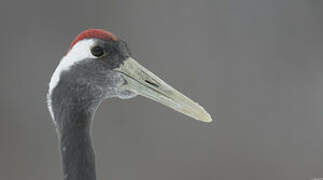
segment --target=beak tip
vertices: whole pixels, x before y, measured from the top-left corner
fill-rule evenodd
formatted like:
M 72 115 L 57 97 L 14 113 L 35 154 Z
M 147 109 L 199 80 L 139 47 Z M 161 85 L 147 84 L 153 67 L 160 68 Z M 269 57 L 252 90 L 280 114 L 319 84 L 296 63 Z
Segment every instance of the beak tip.
M 206 119 L 203 119 L 203 122 L 209 123 L 213 122 L 212 118 L 210 117 Z
M 199 120 L 203 122 L 209 123 L 213 122 L 213 120 L 209 113 L 206 112 L 203 117 L 202 116 Z
M 214 121 L 212 119 L 208 119 L 204 121 L 207 123 L 210 123 Z

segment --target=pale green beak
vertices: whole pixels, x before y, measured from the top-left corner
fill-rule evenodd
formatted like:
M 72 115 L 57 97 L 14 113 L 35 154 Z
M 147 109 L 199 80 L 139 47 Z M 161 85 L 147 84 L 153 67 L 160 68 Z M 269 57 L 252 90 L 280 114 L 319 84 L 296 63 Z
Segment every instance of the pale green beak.
M 144 67 L 138 63 L 134 59 L 130 57 L 124 61 L 124 63 L 118 68 L 114 70 L 120 72 L 123 77 L 127 82 L 123 87 L 124 88 L 131 91 L 160 103 L 195 119 L 205 122 L 212 122 L 212 119 L 208 112 L 204 110 L 204 108 L 197 103 L 193 101 L 166 83 L 154 74 Z

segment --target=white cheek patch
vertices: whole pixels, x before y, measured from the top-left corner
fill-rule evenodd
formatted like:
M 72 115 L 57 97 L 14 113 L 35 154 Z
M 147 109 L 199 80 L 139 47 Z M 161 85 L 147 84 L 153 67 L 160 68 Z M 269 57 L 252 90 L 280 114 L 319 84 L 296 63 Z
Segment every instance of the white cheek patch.
M 76 64 L 81 61 L 88 58 L 97 58 L 91 54 L 91 47 L 93 47 L 95 43 L 95 40 L 91 39 L 85 39 L 80 41 L 72 47 L 72 48 L 60 61 L 52 76 L 49 84 L 49 88 L 47 97 L 48 105 L 49 110 L 52 117 L 54 120 L 53 110 L 52 112 L 51 103 L 51 94 L 53 90 L 57 85 L 59 81 L 61 73 L 68 70 L 75 64 Z

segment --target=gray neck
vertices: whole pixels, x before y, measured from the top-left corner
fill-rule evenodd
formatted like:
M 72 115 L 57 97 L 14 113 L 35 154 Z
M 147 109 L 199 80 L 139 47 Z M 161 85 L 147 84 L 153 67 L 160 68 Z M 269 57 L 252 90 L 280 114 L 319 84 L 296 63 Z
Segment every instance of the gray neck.
M 91 142 L 90 132 L 91 130 L 91 123 L 96 109 L 100 103 L 100 95 L 94 95 L 89 93 L 88 88 L 84 87 L 68 85 L 64 85 L 64 82 L 60 82 L 54 90 L 51 96 L 52 105 L 60 146 L 60 151 L 62 156 L 64 180 L 96 180 L 95 163 L 95 156 Z
M 63 165 L 64 180 L 96 180 L 95 163 L 95 156 L 91 142 L 90 131 L 90 122 L 92 117 L 91 113 L 85 111 L 83 112 L 79 112 L 76 117 L 72 114 L 70 114 L 70 121 L 66 120 L 62 128 L 60 128 L 59 134 L 60 150 L 62 155 Z

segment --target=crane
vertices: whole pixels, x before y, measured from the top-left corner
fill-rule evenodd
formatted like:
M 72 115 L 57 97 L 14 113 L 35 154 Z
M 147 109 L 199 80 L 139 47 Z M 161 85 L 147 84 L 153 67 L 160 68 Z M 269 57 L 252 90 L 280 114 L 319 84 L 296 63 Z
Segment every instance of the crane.
M 48 109 L 55 125 L 59 143 L 59 147 L 62 157 L 64 180 L 96 180 L 95 163 L 95 156 L 91 142 L 91 138 L 90 134 L 92 121 L 96 111 L 100 104 L 106 99 L 113 97 L 124 99 L 132 98 L 138 95 L 146 97 L 160 103 L 197 120 L 205 122 L 212 122 L 211 116 L 201 106 L 173 88 L 147 69 L 138 63 L 131 55 L 126 43 L 110 32 L 100 29 L 89 29 L 80 33 L 72 42 L 67 52 L 60 61 L 50 80 L 47 96 Z

